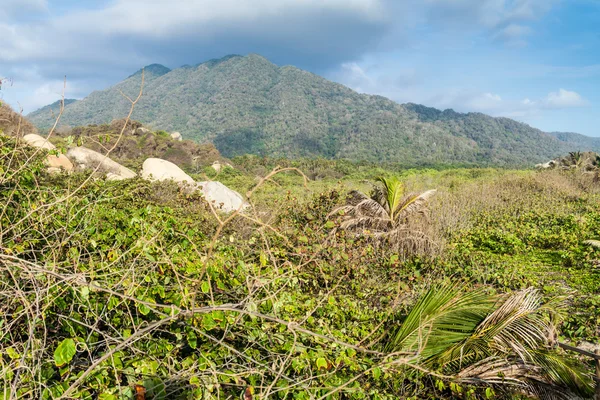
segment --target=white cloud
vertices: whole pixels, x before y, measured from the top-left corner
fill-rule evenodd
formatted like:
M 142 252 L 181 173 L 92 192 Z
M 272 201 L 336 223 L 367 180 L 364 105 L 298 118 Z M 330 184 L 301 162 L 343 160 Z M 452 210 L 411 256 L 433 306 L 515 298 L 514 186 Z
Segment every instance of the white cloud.
M 574 91 L 569 91 L 561 88 L 558 92 L 550 92 L 542 102 L 543 106 L 550 108 L 565 108 L 582 107 L 588 105 L 588 103 L 581 95 Z
M 357 13 L 366 19 L 377 20 L 383 17 L 383 5 L 381 0 L 254 0 L 250 2 L 246 0 L 205 0 L 201 1 L 179 0 L 161 0 L 150 2 L 146 0 L 118 0 L 111 6 L 99 11 L 85 11 L 69 17 L 70 22 L 74 22 L 81 29 L 97 31 L 102 31 L 109 34 L 140 34 L 163 35 L 178 31 L 180 27 L 190 24 L 197 24 L 206 28 L 202 30 L 210 31 L 210 26 L 224 22 L 239 22 L 244 24 L 269 17 L 276 17 L 293 13 L 303 13 L 316 11 L 323 12 L 328 10 Z M 97 25 L 90 25 L 89 22 L 103 21 Z M 130 17 L 135 14 L 135 18 Z

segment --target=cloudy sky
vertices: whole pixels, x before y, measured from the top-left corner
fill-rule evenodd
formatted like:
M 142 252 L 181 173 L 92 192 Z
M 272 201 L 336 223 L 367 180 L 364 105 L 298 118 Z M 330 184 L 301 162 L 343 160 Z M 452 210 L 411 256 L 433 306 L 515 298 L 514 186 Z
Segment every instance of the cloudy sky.
M 281 65 L 292 64 L 347 85 L 361 92 L 383 95 L 399 102 L 414 102 L 443 109 L 450 108 L 460 111 L 475 111 L 518 119 L 545 130 L 572 131 L 600 137 L 600 0 L 95 0 L 0 0 L 0 78 L 8 78 L 0 90 L 0 99 L 29 112 L 60 98 L 63 76 L 67 76 L 67 98 L 83 98 L 92 91 L 114 84 L 147 64 L 160 63 L 172 68 L 230 54 L 258 53 Z

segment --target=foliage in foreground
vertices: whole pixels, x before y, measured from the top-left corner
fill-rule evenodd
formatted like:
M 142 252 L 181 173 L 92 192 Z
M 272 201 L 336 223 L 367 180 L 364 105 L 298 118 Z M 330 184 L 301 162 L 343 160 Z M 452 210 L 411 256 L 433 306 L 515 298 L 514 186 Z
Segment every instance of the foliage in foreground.
M 429 261 L 415 259 L 399 264 L 397 253 L 370 245 L 364 238 L 339 234 L 335 246 L 327 242 L 333 229 L 326 216 L 344 200 L 342 193 L 329 191 L 300 206 L 291 193 L 284 201 L 288 208 L 260 225 L 239 216 L 222 229 L 218 238 L 212 238 L 219 227 L 200 198 L 179 191 L 176 186 L 138 181 L 108 182 L 83 175 L 52 177 L 44 174 L 43 160 L 31 150 L 14 148 L 12 141 L 2 136 L 1 169 L 0 316 L 0 385 L 6 398 L 72 398 L 131 399 L 135 383 L 144 386 L 148 399 L 237 398 L 244 393 L 254 393 L 257 398 L 389 399 L 404 398 L 486 398 L 510 396 L 511 389 L 531 388 L 473 379 L 473 370 L 452 368 L 457 345 L 469 346 L 475 355 L 469 358 L 472 368 L 491 354 L 515 366 L 535 351 L 548 349 L 537 336 L 512 336 L 510 349 L 504 339 L 513 325 L 502 323 L 500 312 L 508 301 L 482 290 L 460 292 L 483 300 L 475 309 L 453 299 L 466 299 L 452 288 L 425 290 L 437 276 L 424 277 Z M 531 385 L 531 378 L 585 389 L 585 378 L 568 365 L 558 376 L 528 375 L 523 384 Z M 471 331 L 454 332 L 455 343 L 439 342 L 446 315 L 470 317 Z M 526 299 L 535 299 L 522 320 L 532 321 L 547 315 L 532 292 L 523 292 Z M 481 328 L 495 326 L 498 334 L 480 339 Z M 548 323 L 539 319 L 540 331 Z M 416 317 L 429 314 L 428 322 Z

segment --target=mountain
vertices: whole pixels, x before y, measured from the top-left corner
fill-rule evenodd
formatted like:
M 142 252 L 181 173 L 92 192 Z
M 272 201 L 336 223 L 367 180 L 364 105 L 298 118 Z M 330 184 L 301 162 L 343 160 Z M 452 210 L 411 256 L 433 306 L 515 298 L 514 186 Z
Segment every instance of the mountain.
M 578 133 L 568 132 L 550 132 L 549 134 L 555 137 L 560 141 L 574 145 L 579 149 L 584 149 L 588 150 L 597 148 L 598 138 L 586 136 Z
M 393 162 L 411 165 L 454 163 L 507 166 L 532 165 L 574 150 L 600 150 L 600 139 L 552 135 L 507 118 L 495 118 L 479 113 L 458 113 L 451 110 L 442 111 L 416 104 L 399 104 L 380 96 L 360 94 L 344 86 L 291 66 L 278 66 L 258 55 L 253 54 L 246 56 L 233 55 L 192 66 L 185 66 L 174 70 L 155 64 L 145 69 L 144 94 L 132 117 L 157 129 L 182 132 L 184 138 L 204 142 L 212 141 L 225 157 L 230 157 L 246 153 L 293 158 L 317 156 L 381 162 Z M 135 97 L 139 91 L 141 75 L 139 71 L 107 90 L 92 92 L 87 98 L 67 105 L 60 123 L 72 126 L 107 123 L 126 115 L 130 104 L 119 92 Z M 29 119 L 41 129 L 46 129 L 55 122 L 46 108 L 30 113 Z
M 42 115 L 48 116 L 48 115 L 57 117 L 59 113 L 61 105 L 61 99 L 51 104 L 45 106 L 35 111 L 35 113 Z M 64 99 L 64 103 L 65 107 L 66 107 L 79 100 L 73 99 Z M 31 115 L 33 114 L 29 114 L 28 119 Z

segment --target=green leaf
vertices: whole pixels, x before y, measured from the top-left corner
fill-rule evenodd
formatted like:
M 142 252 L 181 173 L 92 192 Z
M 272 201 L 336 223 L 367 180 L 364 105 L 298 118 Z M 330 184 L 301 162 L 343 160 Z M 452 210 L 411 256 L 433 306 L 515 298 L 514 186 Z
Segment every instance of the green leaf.
M 209 293 L 210 289 L 210 286 L 208 282 L 207 281 L 203 281 L 201 285 L 201 289 L 204 294 Z
M 12 359 L 16 359 L 20 358 L 20 356 L 17 351 L 13 348 L 12 347 L 8 347 L 6 350 L 7 355 Z
M 196 332 L 191 331 L 188 333 L 187 340 L 187 341 L 189 345 L 192 349 L 196 349 L 197 347 L 197 337 L 195 333 Z
M 318 357 L 320 358 L 317 358 L 316 363 L 317 368 L 322 369 L 326 369 L 328 365 L 326 359 L 322 357 Z
M 372 372 L 373 378 L 378 379 L 380 378 L 382 372 L 380 367 L 375 367 Z
M 143 315 L 147 315 L 150 313 L 151 309 L 147 306 L 145 304 L 139 303 L 138 302 L 137 307 L 139 312 Z
M 54 353 L 54 359 L 56 367 L 61 367 L 69 363 L 70 363 L 77 351 L 76 348 L 76 344 L 73 339 L 69 338 L 64 340 L 59 344 Z

